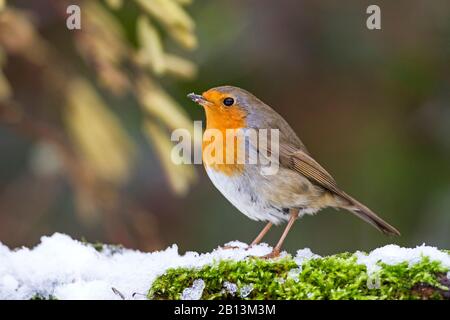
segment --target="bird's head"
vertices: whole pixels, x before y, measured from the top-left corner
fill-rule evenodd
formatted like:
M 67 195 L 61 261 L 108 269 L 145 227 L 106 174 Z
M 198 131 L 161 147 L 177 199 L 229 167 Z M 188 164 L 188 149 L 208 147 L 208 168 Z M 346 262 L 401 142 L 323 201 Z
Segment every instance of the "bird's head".
M 204 107 L 207 120 L 207 127 L 212 128 L 225 128 L 234 129 L 246 127 L 246 119 L 251 110 L 251 105 L 256 98 L 248 92 L 239 88 L 231 86 L 219 86 L 205 91 L 202 95 L 194 94 L 195 93 L 188 94 L 188 97 L 198 104 Z

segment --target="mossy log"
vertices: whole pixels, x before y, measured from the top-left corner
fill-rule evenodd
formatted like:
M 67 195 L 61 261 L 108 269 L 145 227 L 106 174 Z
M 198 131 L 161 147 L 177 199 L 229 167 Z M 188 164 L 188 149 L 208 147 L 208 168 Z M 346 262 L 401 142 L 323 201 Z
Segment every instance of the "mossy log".
M 277 260 L 265 260 L 258 258 L 250 258 L 240 261 L 224 260 L 196 269 L 182 268 L 170 269 L 154 281 L 148 293 L 148 299 L 179 299 L 186 298 L 183 294 L 192 287 L 195 281 L 202 281 L 202 291 L 198 297 L 202 299 L 330 299 L 336 300 L 343 299 L 372 299 L 376 300 L 397 299 L 403 300 L 410 299 L 450 299 L 450 281 L 447 274 L 448 270 L 439 263 L 425 257 L 418 263 L 410 265 L 406 262 L 395 265 L 390 265 L 379 263 L 379 271 L 369 274 L 365 265 L 357 263 L 357 257 L 353 254 L 346 253 L 320 258 L 311 259 L 299 264 L 290 256 Z
M 310 299 L 324 300 L 397 299 L 431 299 L 450 300 L 450 252 L 426 245 L 409 248 L 403 248 L 393 244 L 374 249 L 370 253 L 356 252 L 320 257 L 307 248 L 297 250 L 293 256 L 283 251 L 281 258 L 268 260 L 261 258 L 273 249 L 265 243 L 250 247 L 246 244 L 236 241 L 228 243 L 232 249 L 217 248 L 209 252 L 201 253 L 190 251 L 180 254 L 177 245 L 172 245 L 164 250 L 152 252 L 142 252 L 115 245 L 94 244 L 77 241 L 66 235 L 57 233 L 50 236 L 43 236 L 40 243 L 33 248 L 10 249 L 0 243 L 0 299 L 127 299 L 181 299 L 185 300 L 208 299 L 238 300 L 287 299 L 297 300 Z

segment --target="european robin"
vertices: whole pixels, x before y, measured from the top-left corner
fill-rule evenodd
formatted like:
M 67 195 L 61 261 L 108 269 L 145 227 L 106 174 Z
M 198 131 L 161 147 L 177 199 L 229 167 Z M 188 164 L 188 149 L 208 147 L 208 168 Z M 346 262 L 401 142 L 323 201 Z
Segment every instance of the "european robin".
M 341 190 L 333 178 L 319 163 L 315 161 L 304 145 L 290 126 L 276 111 L 247 91 L 237 87 L 229 86 L 221 86 L 210 89 L 201 95 L 192 93 L 187 96 L 205 109 L 206 117 L 206 129 L 216 129 L 225 134 L 226 129 L 279 129 L 279 167 L 276 174 L 266 175 L 260 169 L 261 164 L 237 163 L 214 163 L 205 158 L 205 152 L 203 152 L 203 163 L 208 175 L 215 186 L 233 205 L 250 219 L 267 222 L 267 224 L 251 244 L 254 245 L 260 242 L 273 224 L 277 225 L 283 222 L 288 222 L 280 239 L 270 254 L 265 258 L 271 258 L 279 256 L 283 242 L 296 219 L 306 214 L 313 214 L 326 207 L 330 207 L 347 210 L 372 225 L 380 231 L 388 235 L 400 235 L 398 230 L 386 222 L 368 208 Z M 223 150 L 224 153 L 236 153 L 242 144 L 236 144 L 230 148 L 226 146 Z M 203 150 L 207 143 L 204 136 Z M 257 152 L 263 151 L 256 147 Z

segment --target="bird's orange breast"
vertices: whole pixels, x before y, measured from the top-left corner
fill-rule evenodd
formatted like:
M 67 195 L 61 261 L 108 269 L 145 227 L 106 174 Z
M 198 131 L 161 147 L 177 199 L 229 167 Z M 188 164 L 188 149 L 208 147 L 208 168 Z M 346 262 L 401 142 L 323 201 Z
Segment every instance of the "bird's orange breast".
M 214 170 L 229 176 L 237 175 L 242 173 L 244 169 L 244 164 L 238 164 L 238 154 L 239 148 L 243 148 L 243 142 L 234 135 L 228 137 L 228 144 L 227 141 L 227 129 L 241 129 L 246 127 L 246 123 L 245 118 L 246 114 L 244 110 L 238 106 L 227 107 L 220 105 L 205 107 L 206 119 L 207 121 L 206 130 L 204 134 L 202 146 L 203 151 L 202 153 L 204 165 Z M 221 137 L 217 140 L 216 133 L 220 133 Z M 213 97 L 208 97 L 210 101 L 214 101 Z M 223 159 L 221 163 L 217 159 Z M 212 130 L 208 134 L 207 130 Z M 233 139 L 231 144 L 229 139 Z

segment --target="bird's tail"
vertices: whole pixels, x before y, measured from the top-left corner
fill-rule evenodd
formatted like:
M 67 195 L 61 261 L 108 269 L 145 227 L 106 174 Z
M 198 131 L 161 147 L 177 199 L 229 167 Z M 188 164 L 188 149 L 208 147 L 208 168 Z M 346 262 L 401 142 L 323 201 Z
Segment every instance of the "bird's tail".
M 374 226 L 376 228 L 383 233 L 387 235 L 400 235 L 400 232 L 396 228 L 392 226 L 382 219 L 368 208 L 350 196 L 342 192 L 341 197 L 345 199 L 347 203 L 341 207 L 351 212 L 363 220 Z

